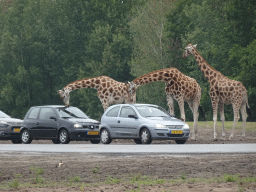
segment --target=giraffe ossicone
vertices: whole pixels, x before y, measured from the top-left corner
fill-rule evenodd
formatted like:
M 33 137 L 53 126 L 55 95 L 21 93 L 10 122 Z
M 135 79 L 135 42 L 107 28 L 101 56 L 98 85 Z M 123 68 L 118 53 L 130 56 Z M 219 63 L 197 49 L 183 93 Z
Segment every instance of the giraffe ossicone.
M 229 79 L 221 73 L 210 66 L 198 52 L 195 45 L 189 44 L 185 47 L 185 51 L 182 56 L 185 58 L 190 55 L 193 55 L 198 64 L 200 69 L 208 81 L 210 85 L 210 89 L 209 94 L 211 99 L 213 111 L 214 131 L 214 140 L 217 140 L 217 133 L 216 128 L 217 118 L 218 106 L 220 114 L 222 123 L 222 139 L 225 140 L 224 123 L 225 119 L 224 112 L 224 104 L 228 105 L 232 104 L 234 116 L 234 121 L 229 140 L 233 138 L 235 126 L 240 117 L 239 114 L 239 109 L 242 116 L 243 124 L 242 137 L 245 137 L 245 125 L 247 117 L 246 106 L 249 108 L 248 102 L 247 91 L 243 84 L 241 82 Z

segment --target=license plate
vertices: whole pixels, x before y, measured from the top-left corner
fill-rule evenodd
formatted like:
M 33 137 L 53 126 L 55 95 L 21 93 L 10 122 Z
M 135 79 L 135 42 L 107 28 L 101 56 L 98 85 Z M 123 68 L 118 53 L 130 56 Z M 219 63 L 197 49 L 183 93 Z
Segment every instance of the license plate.
M 99 132 L 97 131 L 88 131 L 88 135 L 99 135 Z
M 181 130 L 172 130 L 171 133 L 174 134 L 183 134 L 183 131 Z
M 20 132 L 20 128 L 14 128 L 13 131 L 16 132 Z

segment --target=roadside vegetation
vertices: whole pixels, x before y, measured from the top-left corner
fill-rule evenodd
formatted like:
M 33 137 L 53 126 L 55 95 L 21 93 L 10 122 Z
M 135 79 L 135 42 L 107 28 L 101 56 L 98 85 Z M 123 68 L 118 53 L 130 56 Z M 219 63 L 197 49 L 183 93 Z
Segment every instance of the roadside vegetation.
M 202 183 L 206 184 L 217 183 L 224 183 L 233 182 L 237 184 L 239 188 L 239 191 L 244 191 L 244 188 L 246 188 L 247 184 L 256 182 L 256 177 L 251 176 L 243 177 L 226 173 L 223 173 L 223 175 L 218 177 L 204 178 L 187 178 L 186 172 L 182 172 L 179 178 L 173 179 L 160 179 L 149 176 L 145 176 L 140 174 L 134 176 L 130 175 L 125 175 L 118 178 L 109 176 L 106 178 L 104 182 L 90 183 L 81 182 L 82 178 L 78 176 L 69 177 L 60 182 L 53 182 L 44 178 L 40 177 L 40 180 L 38 180 L 38 175 L 36 172 L 34 178 L 31 178 L 31 182 L 22 182 L 22 174 L 17 174 L 15 179 L 11 181 L 5 181 L 0 183 L 0 189 L 11 189 L 32 188 L 52 187 L 57 186 L 59 187 L 64 186 L 79 186 L 82 192 L 87 187 L 96 186 L 118 184 L 131 184 L 136 187 L 139 192 L 139 187 L 144 185 L 151 186 L 161 184 L 191 184 Z
M 199 121 L 198 124 L 198 128 L 203 130 L 205 128 L 212 128 L 213 130 L 213 121 L 207 120 L 209 121 Z M 246 129 L 244 130 L 249 131 L 256 131 L 256 122 L 246 122 Z M 232 129 L 233 125 L 233 121 L 225 121 L 225 130 L 229 130 L 230 131 Z M 238 121 L 236 125 L 235 130 L 242 130 L 242 121 Z M 222 123 L 223 122 L 219 121 L 217 123 L 217 129 L 220 130 L 222 129 Z M 191 122 L 185 122 L 191 127 L 189 128 L 193 128 L 193 122 L 189 121 Z

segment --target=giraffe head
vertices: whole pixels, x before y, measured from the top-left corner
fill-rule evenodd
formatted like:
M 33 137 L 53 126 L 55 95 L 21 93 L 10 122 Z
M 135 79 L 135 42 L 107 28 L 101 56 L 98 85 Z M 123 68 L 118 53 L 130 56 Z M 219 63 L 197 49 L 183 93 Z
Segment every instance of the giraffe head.
M 130 102 L 132 103 L 136 103 L 136 90 L 138 86 L 133 82 L 129 82 L 128 80 L 128 86 L 127 90 L 129 98 L 130 98 Z
M 62 99 L 65 104 L 65 106 L 69 106 L 69 98 L 70 100 L 69 92 L 71 92 L 67 89 L 63 89 L 65 90 L 59 90 L 58 93 L 59 94 L 61 99 Z
M 185 52 L 183 54 L 184 59 L 185 58 L 190 55 L 193 54 L 194 49 L 196 48 L 197 44 L 196 45 L 192 45 L 190 42 L 185 48 Z

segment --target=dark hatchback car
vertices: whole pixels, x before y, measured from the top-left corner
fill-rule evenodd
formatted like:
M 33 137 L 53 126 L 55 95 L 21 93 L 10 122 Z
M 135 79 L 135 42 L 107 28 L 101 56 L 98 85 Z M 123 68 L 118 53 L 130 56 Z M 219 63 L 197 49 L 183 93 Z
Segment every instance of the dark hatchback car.
M 89 141 L 94 144 L 98 144 L 100 142 L 99 131 L 99 127 L 100 123 L 97 121 L 89 118 L 86 114 L 76 107 L 71 106 L 67 107 L 58 105 L 51 105 L 47 106 L 39 106 L 31 107 L 25 117 L 21 126 L 21 137 L 22 143 L 27 144 L 31 143 L 33 139 L 37 140 L 41 139 L 45 139 L 52 140 L 53 143 L 58 144 L 66 144 L 72 141 L 79 141 L 77 140 Z
M 0 140 L 11 140 L 13 144 L 14 143 L 17 144 L 22 142 L 20 138 L 20 128 L 23 121 L 20 119 L 13 118 L 1 111 L 0 112 Z

